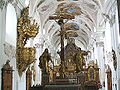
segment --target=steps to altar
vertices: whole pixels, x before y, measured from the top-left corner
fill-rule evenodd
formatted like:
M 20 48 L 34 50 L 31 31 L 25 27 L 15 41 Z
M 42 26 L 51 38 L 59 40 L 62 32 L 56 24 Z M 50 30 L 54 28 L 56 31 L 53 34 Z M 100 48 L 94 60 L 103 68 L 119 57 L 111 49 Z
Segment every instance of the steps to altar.
M 71 85 L 77 84 L 77 79 L 55 79 L 55 81 L 49 84 L 52 85 L 70 85 L 73 84 Z
M 45 85 L 44 90 L 80 90 L 80 85 Z

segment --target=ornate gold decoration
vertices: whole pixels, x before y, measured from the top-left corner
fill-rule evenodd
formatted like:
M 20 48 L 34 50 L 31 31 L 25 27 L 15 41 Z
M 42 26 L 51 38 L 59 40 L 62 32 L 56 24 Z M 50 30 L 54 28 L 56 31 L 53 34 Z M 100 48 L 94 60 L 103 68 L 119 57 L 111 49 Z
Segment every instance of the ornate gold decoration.
M 88 79 L 89 81 L 94 80 L 96 80 L 96 73 L 95 69 L 91 66 L 90 67 L 88 70 Z
M 88 80 L 91 81 L 91 80 L 95 81 L 99 81 L 99 75 L 98 77 L 99 73 L 99 69 L 97 63 L 96 65 L 94 61 L 90 61 L 88 65 Z
M 60 55 L 61 63 L 60 67 L 61 65 L 60 72 L 60 77 L 63 78 L 65 77 L 64 73 L 65 69 L 64 71 L 65 67 L 64 63 L 65 65 L 64 55 L 64 39 L 65 33 L 63 29 L 63 27 L 66 22 L 64 22 L 64 19 L 68 21 L 69 19 L 73 19 L 76 17 L 70 13 L 67 13 L 61 10 L 60 9 L 57 13 L 56 11 L 56 16 L 49 16 L 50 21 L 51 20 L 55 20 L 60 26 L 61 31 L 60 32 L 60 36 L 61 42 L 60 40 L 61 44 L 61 54 Z
M 83 70 L 83 66 L 85 66 L 85 60 L 84 56 L 87 56 L 88 54 L 88 52 L 81 50 L 76 54 L 75 59 L 76 67 L 76 71 L 79 72 Z
M 36 22 L 35 24 L 35 19 L 31 25 L 30 17 L 28 16 L 29 14 L 29 7 L 25 7 L 27 8 L 24 8 L 21 14 L 21 16 L 18 20 L 17 27 L 17 48 L 16 52 L 17 66 L 19 75 L 22 76 L 22 72 L 24 72 L 29 65 L 35 61 L 35 48 L 29 47 L 25 47 L 25 45 L 27 41 L 29 38 L 33 38 L 38 34 L 39 26 L 38 26 Z

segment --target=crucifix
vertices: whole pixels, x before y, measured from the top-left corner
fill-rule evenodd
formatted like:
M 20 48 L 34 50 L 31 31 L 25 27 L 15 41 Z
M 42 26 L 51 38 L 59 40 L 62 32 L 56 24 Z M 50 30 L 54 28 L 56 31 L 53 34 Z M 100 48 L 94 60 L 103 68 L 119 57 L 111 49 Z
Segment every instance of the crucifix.
M 61 42 L 60 40 L 61 44 L 61 51 L 60 55 L 61 63 L 60 71 L 60 75 L 63 79 L 65 77 L 64 72 L 65 67 L 64 63 L 65 65 L 64 60 L 64 37 L 65 33 L 64 28 L 64 24 L 67 23 L 63 21 L 66 20 L 67 20 L 67 21 L 71 19 L 74 19 L 75 17 L 73 15 L 67 14 L 61 12 L 59 15 L 55 16 L 49 16 L 49 20 L 55 20 L 60 26 L 60 34 Z

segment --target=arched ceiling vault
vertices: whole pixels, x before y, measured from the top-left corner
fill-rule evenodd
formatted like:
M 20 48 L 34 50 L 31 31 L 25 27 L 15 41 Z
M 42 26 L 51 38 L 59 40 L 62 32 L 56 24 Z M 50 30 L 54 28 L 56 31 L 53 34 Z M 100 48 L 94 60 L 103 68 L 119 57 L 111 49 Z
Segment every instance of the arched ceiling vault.
M 73 37 L 77 40 L 76 41 L 80 43 L 80 45 L 83 45 L 83 47 L 87 48 L 87 46 L 89 43 L 89 37 L 91 37 L 91 35 L 94 31 L 95 26 L 96 28 L 97 14 L 98 10 L 101 9 L 101 0 L 34 0 L 36 1 L 32 0 L 30 2 L 30 6 L 32 6 L 32 8 L 30 8 L 31 16 L 34 15 L 35 12 L 38 12 L 40 17 L 42 18 L 38 18 L 41 23 L 41 25 L 40 25 L 42 30 L 45 30 L 46 34 L 50 37 L 49 38 L 54 46 L 59 47 L 60 43 L 60 36 L 58 35 L 59 33 L 60 28 L 58 24 L 55 21 L 51 20 L 50 22 L 49 17 L 49 16 L 53 15 L 53 13 L 54 15 L 57 9 L 57 6 L 63 3 L 70 4 L 68 3 L 73 3 L 80 8 L 80 15 L 75 16 L 75 19 L 73 20 L 68 21 L 74 23 L 75 23 L 79 26 L 79 30 L 78 31 L 74 31 L 78 34 L 78 37 Z M 69 8 L 71 8 L 70 6 Z

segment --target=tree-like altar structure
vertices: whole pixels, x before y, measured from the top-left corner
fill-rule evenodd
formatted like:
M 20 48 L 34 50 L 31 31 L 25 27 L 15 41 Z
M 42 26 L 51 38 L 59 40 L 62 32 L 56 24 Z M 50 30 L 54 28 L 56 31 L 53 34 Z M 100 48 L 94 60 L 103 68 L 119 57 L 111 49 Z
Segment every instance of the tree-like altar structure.
M 60 34 L 61 42 L 60 40 L 61 44 L 61 52 L 60 57 L 61 61 L 60 74 L 61 78 L 64 78 L 65 76 L 65 72 L 64 71 L 65 67 L 64 63 L 65 65 L 64 58 L 64 39 L 66 35 L 66 33 L 67 33 L 69 32 L 66 32 L 64 26 L 67 22 L 67 21 L 75 18 L 75 15 L 80 15 L 80 11 L 81 9 L 74 3 L 67 4 L 63 3 L 62 2 L 59 6 L 58 4 L 58 7 L 54 16 L 50 16 L 49 19 L 51 20 L 55 20 L 60 26 L 60 31 L 61 29 Z M 71 9 L 68 8 L 71 7 Z M 70 34 L 70 32 L 68 33 Z

